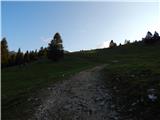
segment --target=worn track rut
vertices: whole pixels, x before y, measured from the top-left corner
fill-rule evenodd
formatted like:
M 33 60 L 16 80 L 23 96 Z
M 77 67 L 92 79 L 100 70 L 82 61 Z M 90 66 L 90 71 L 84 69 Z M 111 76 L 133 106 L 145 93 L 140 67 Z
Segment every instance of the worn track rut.
M 114 110 L 114 106 L 112 103 L 112 98 L 101 79 L 100 72 L 104 67 L 106 65 L 100 65 L 102 66 L 97 66 L 91 69 L 86 70 L 79 73 L 75 75 L 69 79 L 62 82 L 63 83 L 58 83 L 44 90 L 43 90 L 42 94 L 40 98 L 41 103 L 36 109 L 34 115 L 30 120 L 116 120 L 118 119 L 117 115 L 118 115 Z

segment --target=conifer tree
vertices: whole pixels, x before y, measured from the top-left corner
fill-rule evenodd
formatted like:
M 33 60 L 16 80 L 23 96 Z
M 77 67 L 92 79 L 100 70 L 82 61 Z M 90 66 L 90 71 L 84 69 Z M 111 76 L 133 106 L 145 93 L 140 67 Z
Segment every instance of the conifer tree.
M 42 57 L 43 56 L 43 52 L 44 50 L 42 46 L 38 52 L 38 57 Z
M 24 55 L 24 62 L 26 63 L 30 62 L 29 53 L 27 50 L 26 53 Z
M 160 41 L 160 37 L 158 33 L 157 34 L 156 30 L 153 36 L 154 43 L 155 42 L 156 42 Z
M 2 67 L 7 66 L 9 61 L 9 53 L 8 46 L 6 38 L 3 38 L 1 41 L 1 61 Z
M 111 40 L 109 46 L 109 48 L 112 48 L 117 46 L 117 44 L 112 41 L 114 40 Z
M 21 65 L 23 62 L 23 53 L 22 53 L 20 48 L 19 48 L 17 53 L 16 56 L 16 63 L 17 65 Z
M 63 48 L 62 41 L 61 37 L 59 33 L 56 33 L 53 38 L 53 40 L 51 40 L 51 42 L 48 47 L 48 58 L 53 60 L 56 61 L 57 61 L 62 58 L 64 53 L 63 52 Z

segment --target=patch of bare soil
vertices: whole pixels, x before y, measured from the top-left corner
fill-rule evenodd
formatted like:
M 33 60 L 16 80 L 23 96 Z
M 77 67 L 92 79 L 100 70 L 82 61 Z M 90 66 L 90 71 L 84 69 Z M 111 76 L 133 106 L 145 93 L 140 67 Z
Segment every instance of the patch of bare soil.
M 70 78 L 69 80 L 66 80 L 61 83 L 58 83 L 41 91 L 41 94 L 39 98 L 37 98 L 41 101 L 39 106 L 37 106 L 34 115 L 30 120 L 117 120 L 119 115 L 115 112 L 114 107 L 115 107 L 112 103 L 112 98 L 109 92 L 106 88 L 100 76 L 100 72 L 104 67 L 104 65 L 101 66 L 98 66 L 88 70 L 83 71 Z

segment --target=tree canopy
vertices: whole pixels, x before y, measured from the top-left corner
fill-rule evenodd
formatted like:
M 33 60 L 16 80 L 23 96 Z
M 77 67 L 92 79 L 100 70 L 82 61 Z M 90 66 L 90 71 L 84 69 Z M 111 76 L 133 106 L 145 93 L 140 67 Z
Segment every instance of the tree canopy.
M 63 56 L 64 53 L 63 48 L 62 41 L 61 37 L 59 33 L 56 33 L 51 41 L 48 46 L 48 58 L 52 60 L 56 61 L 60 60 Z
M 111 40 L 109 46 L 109 48 L 112 48 L 117 46 L 116 42 L 115 44 L 113 40 Z
M 152 33 L 149 31 L 148 30 L 146 37 L 141 39 L 143 40 L 142 41 L 147 44 L 152 44 L 157 42 L 160 41 L 160 37 L 158 33 L 157 34 L 156 30 L 153 36 Z
M 2 67 L 6 66 L 8 64 L 9 60 L 9 55 L 8 44 L 6 38 L 3 38 L 1 41 L 1 61 Z

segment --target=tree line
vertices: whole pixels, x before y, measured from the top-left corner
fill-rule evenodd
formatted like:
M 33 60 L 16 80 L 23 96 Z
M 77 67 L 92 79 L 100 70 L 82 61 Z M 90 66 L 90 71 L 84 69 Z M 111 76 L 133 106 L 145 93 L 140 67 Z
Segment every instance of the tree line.
M 36 50 L 29 51 L 28 49 L 25 53 L 22 52 L 20 48 L 19 48 L 17 52 L 11 51 L 9 51 L 8 44 L 6 38 L 3 38 L 1 41 L 1 66 L 2 68 L 10 66 L 20 65 L 24 65 L 31 62 L 44 58 L 46 58 L 50 59 L 54 61 L 58 61 L 63 58 L 64 54 L 63 46 L 61 37 L 59 33 L 56 33 L 51 41 L 48 45 L 48 47 L 41 47 L 38 51 Z
M 144 39 L 143 37 L 142 40 L 139 42 L 150 45 L 160 42 L 160 37 L 158 33 L 158 32 L 155 31 L 153 36 L 152 33 L 149 31 L 148 31 Z M 112 40 L 111 39 L 109 46 L 109 48 L 112 48 L 117 47 L 117 44 Z M 125 40 L 124 43 L 124 45 L 127 45 L 131 43 L 130 40 Z M 136 40 L 132 43 L 138 43 Z M 121 43 L 118 45 L 121 46 Z

